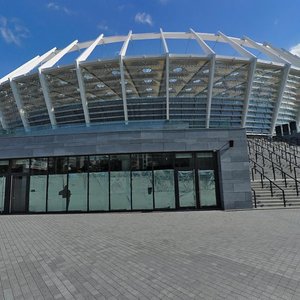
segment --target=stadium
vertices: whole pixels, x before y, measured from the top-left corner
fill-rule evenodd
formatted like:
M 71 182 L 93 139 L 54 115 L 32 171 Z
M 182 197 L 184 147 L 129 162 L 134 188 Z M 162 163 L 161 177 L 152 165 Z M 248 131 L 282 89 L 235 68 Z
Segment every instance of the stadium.
M 201 209 L 243 209 L 252 207 L 247 140 L 247 135 L 273 136 L 276 126 L 287 124 L 299 124 L 300 111 L 299 103 L 300 59 L 289 52 L 266 43 L 259 43 L 247 37 L 241 38 L 230 37 L 220 32 L 216 34 L 201 33 L 191 30 L 187 32 L 129 33 L 124 36 L 106 36 L 102 34 L 94 40 L 85 42 L 74 41 L 62 49 L 53 48 L 46 53 L 35 57 L 0 80 L 0 120 L 1 130 L 0 143 L 0 212 L 7 213 L 89 212 Z M 188 42 L 191 51 L 181 51 Z M 109 52 L 105 58 L 100 55 L 105 49 Z M 133 43 L 138 51 L 129 51 Z

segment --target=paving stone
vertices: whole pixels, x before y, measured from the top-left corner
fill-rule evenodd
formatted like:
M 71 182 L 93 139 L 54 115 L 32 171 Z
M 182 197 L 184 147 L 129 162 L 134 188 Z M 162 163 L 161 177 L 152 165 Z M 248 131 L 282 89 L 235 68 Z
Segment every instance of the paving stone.
M 237 299 L 300 299 L 300 210 L 270 210 L 268 211 L 243 211 L 225 212 L 221 211 L 189 212 L 95 214 L 45 215 L 22 215 L 0 216 L 0 299 Z

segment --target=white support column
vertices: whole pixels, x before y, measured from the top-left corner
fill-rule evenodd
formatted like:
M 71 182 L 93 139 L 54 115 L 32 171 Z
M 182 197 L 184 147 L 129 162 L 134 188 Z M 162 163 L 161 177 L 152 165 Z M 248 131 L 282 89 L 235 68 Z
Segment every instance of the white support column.
M 87 102 L 85 87 L 83 78 L 80 66 L 80 62 L 85 61 L 99 43 L 103 38 L 103 34 L 101 34 L 81 55 L 76 59 L 76 71 L 79 88 L 81 99 L 85 120 L 86 126 L 89 127 L 90 125 L 90 119 L 88 107 L 88 100 Z
M 289 64 L 289 62 L 281 57 L 279 55 L 275 54 L 266 47 L 262 45 L 261 45 L 256 42 L 245 36 L 244 39 L 253 47 L 271 58 L 275 61 L 280 63 Z
M 200 35 L 201 34 L 196 33 L 193 29 L 189 29 L 193 34 L 196 40 L 206 55 L 210 57 L 210 69 L 209 73 L 208 92 L 207 99 L 206 118 L 206 122 L 205 124 L 206 128 L 209 128 L 211 111 L 212 97 L 214 78 L 215 66 L 216 56 L 215 52 L 207 45 Z
M 206 55 L 215 55 L 215 52 L 210 48 L 208 44 L 206 44 L 204 40 L 203 40 L 201 36 L 192 29 L 189 30 L 193 33 L 193 36 L 194 34 L 196 40 Z
M 127 107 L 126 90 L 125 79 L 124 70 L 124 66 L 123 59 L 126 54 L 127 49 L 132 35 L 132 31 L 130 31 L 128 35 L 126 40 L 124 42 L 121 50 L 119 53 L 119 62 L 120 66 L 121 84 L 122 92 L 123 106 L 125 123 L 127 124 L 128 122 L 128 112 Z
M 243 110 L 242 119 L 242 127 L 245 128 L 246 124 L 250 99 L 255 74 L 256 68 L 257 59 L 254 56 L 254 59 L 253 57 L 249 66 L 248 75 L 248 83 L 247 85 L 245 98 Z
M 212 96 L 214 80 L 215 64 L 216 58 L 215 54 L 212 54 L 210 60 L 210 68 L 209 75 L 208 92 L 207 106 L 206 115 L 206 128 L 209 128 L 210 122 L 211 108 L 212 100 Z
M 166 120 L 168 120 L 170 119 L 169 106 L 169 51 L 167 43 L 162 29 L 160 29 L 162 43 L 163 43 L 164 52 L 166 56 L 166 65 L 165 69 L 166 79 Z
M 248 74 L 248 83 L 247 85 L 245 97 L 243 110 L 242 115 L 242 119 L 241 124 L 244 129 L 245 126 L 248 112 L 249 104 L 252 88 L 255 73 L 257 60 L 256 56 L 251 53 L 229 37 L 219 31 L 218 33 L 223 39 L 226 42 L 234 49 L 243 56 L 249 58 L 251 62 L 249 65 Z
M 90 120 L 88 106 L 88 101 L 87 101 L 85 88 L 82 74 L 80 66 L 78 61 L 76 61 L 76 71 L 79 88 L 81 99 L 83 109 L 85 120 L 86 126 L 89 127 L 90 125 Z
M 279 112 L 283 97 L 284 92 L 291 66 L 290 64 L 286 64 L 283 69 L 282 74 L 278 96 L 277 100 L 275 104 L 273 113 L 271 126 L 270 133 L 272 135 L 275 129 L 276 124 Z
M 10 80 L 10 87 L 11 87 L 14 98 L 19 112 L 23 125 L 26 132 L 28 132 L 30 131 L 30 127 L 28 123 L 27 119 L 25 116 L 25 112 L 23 108 L 22 102 L 19 91 L 17 85 L 17 84 L 14 80 Z
M 219 31 L 218 33 L 223 39 L 226 42 L 235 50 L 240 54 L 245 57 L 249 58 L 250 59 L 256 58 L 257 57 L 250 52 L 237 43 L 229 37 L 224 34 L 223 33 Z
M 70 44 L 59 52 L 49 60 L 40 67 L 39 68 L 39 79 L 41 84 L 42 90 L 46 104 L 51 124 L 53 129 L 56 128 L 56 122 L 54 108 L 50 97 L 48 84 L 44 73 L 43 72 L 44 69 L 50 68 L 56 64 L 59 60 L 73 48 L 78 42 L 76 39 L 75 41 Z
M 47 108 L 49 116 L 50 121 L 53 129 L 57 128 L 56 127 L 56 121 L 54 111 L 54 107 L 52 106 L 52 102 L 49 94 L 49 90 L 47 82 L 45 76 L 42 72 L 40 68 L 39 71 L 39 78 L 42 89 L 42 90 Z
M 4 116 L 1 110 L 0 111 L 0 121 L 3 129 L 6 130 L 8 129 L 8 127 L 4 119 Z

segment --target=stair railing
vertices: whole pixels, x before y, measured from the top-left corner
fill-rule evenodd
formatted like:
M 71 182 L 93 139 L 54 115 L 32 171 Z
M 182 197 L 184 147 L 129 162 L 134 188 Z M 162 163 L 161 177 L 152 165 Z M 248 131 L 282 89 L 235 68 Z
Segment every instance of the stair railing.
M 265 175 L 258 170 L 256 171 L 259 172 L 261 176 L 261 180 L 260 180 L 262 188 L 264 188 L 264 185 L 263 178 L 267 179 L 269 181 L 270 187 L 271 197 L 275 196 L 274 195 L 273 186 L 280 190 L 282 194 L 283 204 L 285 208 L 286 206 L 286 201 L 285 194 L 284 190 L 275 183 Z

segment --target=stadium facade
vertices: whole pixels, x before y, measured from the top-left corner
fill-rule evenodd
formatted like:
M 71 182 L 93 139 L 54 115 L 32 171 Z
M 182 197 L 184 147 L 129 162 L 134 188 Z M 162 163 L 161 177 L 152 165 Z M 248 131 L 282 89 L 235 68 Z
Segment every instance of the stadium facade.
M 0 210 L 5 213 L 113 211 L 179 209 L 236 209 L 252 207 L 246 134 L 272 135 L 276 125 L 294 122 L 299 125 L 300 116 L 299 97 L 300 75 L 300 59 L 283 49 L 279 49 L 269 44 L 258 43 L 247 37 L 242 39 L 229 37 L 220 32 L 216 34 L 199 33 L 192 30 L 188 32 L 161 32 L 155 33 L 135 34 L 131 32 L 125 36 L 100 36 L 93 41 L 83 42 L 74 41 L 63 49 L 54 49 L 29 61 L 0 80 L 0 121 L 2 134 L 0 138 Z M 161 53 L 149 54 L 153 42 L 160 42 Z M 183 53 L 181 45 L 196 44 L 198 49 Z M 129 50 L 134 43 L 141 52 L 132 56 Z M 104 58 L 100 55 L 105 49 L 109 49 L 109 55 Z M 226 54 L 216 51 L 228 47 Z

